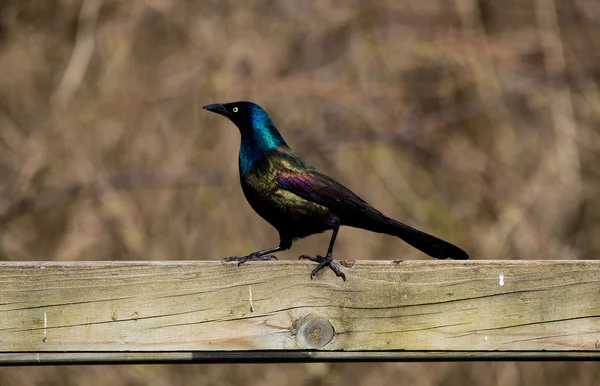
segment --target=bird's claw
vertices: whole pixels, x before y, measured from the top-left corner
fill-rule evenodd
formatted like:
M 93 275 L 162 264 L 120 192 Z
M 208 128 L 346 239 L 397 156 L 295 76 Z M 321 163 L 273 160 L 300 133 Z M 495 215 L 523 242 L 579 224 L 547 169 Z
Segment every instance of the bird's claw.
M 322 261 L 323 257 L 319 255 L 316 256 L 318 257 L 314 257 L 307 255 L 304 254 L 299 257 L 299 261 L 300 260 L 304 259 L 319 263 Z
M 317 266 L 311 273 L 310 275 L 311 281 L 315 275 L 322 269 L 327 266 L 333 270 L 337 277 L 341 277 L 346 282 L 346 276 L 337 265 L 332 258 L 330 254 L 328 254 L 324 257 L 318 254 L 316 257 L 305 255 L 300 256 L 299 259 L 304 259 L 319 263 Z
M 249 255 L 240 257 L 236 256 L 226 257 L 228 258 L 224 258 L 220 261 L 223 263 L 230 262 L 237 262 L 238 267 L 239 266 L 244 263 L 250 261 L 260 261 L 277 260 L 279 259 L 275 256 L 271 255 L 261 255 L 251 254 Z

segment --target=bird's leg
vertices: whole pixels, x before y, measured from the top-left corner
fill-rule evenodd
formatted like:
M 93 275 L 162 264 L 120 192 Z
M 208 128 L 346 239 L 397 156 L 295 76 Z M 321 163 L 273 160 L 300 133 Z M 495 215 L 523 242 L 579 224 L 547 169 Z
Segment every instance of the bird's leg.
M 291 239 L 289 240 L 282 238 L 279 246 L 262 250 L 260 251 L 254 252 L 246 256 L 239 257 L 237 256 L 228 257 L 221 260 L 223 262 L 238 262 L 238 266 L 246 262 L 251 261 L 259 261 L 278 260 L 277 257 L 270 255 L 269 254 L 289 249 L 292 243 Z
M 339 230 L 339 225 L 340 221 L 336 218 L 334 221 L 334 225 L 333 232 L 328 249 L 326 256 L 322 256 L 318 255 L 316 257 L 312 257 L 307 255 L 303 255 L 298 258 L 301 259 L 307 259 L 311 261 L 319 263 L 315 269 L 311 272 L 310 276 L 311 280 L 320 270 L 327 266 L 331 268 L 337 276 L 342 278 L 345 282 L 346 278 L 345 275 L 337 265 L 332 258 L 332 253 L 337 234 Z

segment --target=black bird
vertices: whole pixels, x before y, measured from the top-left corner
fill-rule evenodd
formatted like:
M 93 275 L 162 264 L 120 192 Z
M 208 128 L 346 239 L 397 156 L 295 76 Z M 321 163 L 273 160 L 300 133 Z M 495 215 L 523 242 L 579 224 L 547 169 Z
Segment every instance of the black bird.
M 241 134 L 241 142 L 239 154 L 239 165 L 241 185 L 248 202 L 256 212 L 278 230 L 280 238 L 279 246 L 255 252 L 243 257 L 229 257 L 222 261 L 237 261 L 238 265 L 248 261 L 277 259 L 271 253 L 290 249 L 294 240 L 329 230 L 333 232 L 326 255 L 313 257 L 302 255 L 300 259 L 307 259 L 319 263 L 311 273 L 311 278 L 326 265 L 345 280 L 345 275 L 332 259 L 332 251 L 339 228 L 344 225 L 399 237 L 409 244 L 432 257 L 440 259 L 448 258 L 461 260 L 468 259 L 468 254 L 456 246 L 383 215 L 350 190 L 305 162 L 292 152 L 265 111 L 254 103 L 241 101 L 230 103 L 205 105 L 203 109 L 225 116 L 237 126 Z

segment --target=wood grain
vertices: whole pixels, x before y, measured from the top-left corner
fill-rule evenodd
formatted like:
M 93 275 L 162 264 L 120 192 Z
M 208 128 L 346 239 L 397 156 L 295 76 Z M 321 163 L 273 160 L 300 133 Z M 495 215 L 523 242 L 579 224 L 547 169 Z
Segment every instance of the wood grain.
M 244 361 L 371 360 L 522 358 L 600 358 L 600 261 L 509 261 L 432 262 L 342 261 L 348 279 L 345 283 L 327 270 L 310 281 L 311 263 L 290 261 L 248 263 L 242 266 L 212 262 L 165 261 L 159 262 L 0 262 L 0 363 L 85 362 Z

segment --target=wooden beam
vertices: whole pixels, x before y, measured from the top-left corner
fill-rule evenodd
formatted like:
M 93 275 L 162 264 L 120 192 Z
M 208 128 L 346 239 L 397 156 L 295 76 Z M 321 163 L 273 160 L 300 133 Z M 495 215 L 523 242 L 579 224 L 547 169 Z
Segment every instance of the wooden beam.
M 242 266 L 202 261 L 166 261 L 158 262 L 0 262 L 0 364 L 127 362 L 226 362 L 367 360 L 514 359 L 600 359 L 600 261 L 480 261 L 458 262 L 420 261 L 342 261 L 348 280 L 344 282 L 329 271 L 321 272 L 312 282 L 309 277 L 313 263 L 292 261 L 249 263 Z

